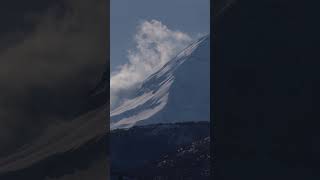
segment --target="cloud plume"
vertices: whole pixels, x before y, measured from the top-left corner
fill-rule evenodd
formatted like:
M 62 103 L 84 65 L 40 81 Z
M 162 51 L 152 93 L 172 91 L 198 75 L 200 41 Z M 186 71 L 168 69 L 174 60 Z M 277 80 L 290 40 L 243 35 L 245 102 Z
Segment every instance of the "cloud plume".
M 139 24 L 134 39 L 136 46 L 132 49 L 128 50 L 127 59 L 128 57 L 128 62 L 120 67 L 115 71 L 111 73 L 110 82 L 110 98 L 111 108 L 115 107 L 127 97 L 131 90 L 139 86 L 144 79 L 161 67 L 192 41 L 192 38 L 186 33 L 176 30 L 172 30 L 158 20 L 151 20 L 149 21 L 144 21 Z

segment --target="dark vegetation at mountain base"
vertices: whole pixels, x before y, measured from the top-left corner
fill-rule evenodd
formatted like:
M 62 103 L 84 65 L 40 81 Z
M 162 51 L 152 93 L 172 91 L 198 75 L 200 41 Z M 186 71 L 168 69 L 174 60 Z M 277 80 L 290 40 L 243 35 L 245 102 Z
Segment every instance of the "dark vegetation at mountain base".
M 115 130 L 111 132 L 110 142 L 111 158 L 111 179 L 114 180 L 122 179 L 139 180 L 149 179 L 161 180 L 194 179 L 199 180 L 206 179 L 210 179 L 210 174 L 209 170 L 210 166 L 210 140 L 209 136 L 210 132 L 210 126 L 209 122 L 189 122 L 191 123 L 160 124 L 136 127 L 128 129 Z

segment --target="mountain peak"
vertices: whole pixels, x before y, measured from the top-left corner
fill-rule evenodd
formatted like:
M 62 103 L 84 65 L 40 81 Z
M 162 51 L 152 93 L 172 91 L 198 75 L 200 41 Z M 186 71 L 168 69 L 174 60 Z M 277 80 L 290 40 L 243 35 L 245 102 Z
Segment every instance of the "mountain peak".
M 148 77 L 137 91 L 135 96 L 110 112 L 111 120 L 111 129 L 125 128 L 129 128 L 133 126 L 140 125 L 164 123 L 182 122 L 191 121 L 209 121 L 210 107 L 210 39 L 210 35 L 205 35 L 188 46 L 157 71 Z

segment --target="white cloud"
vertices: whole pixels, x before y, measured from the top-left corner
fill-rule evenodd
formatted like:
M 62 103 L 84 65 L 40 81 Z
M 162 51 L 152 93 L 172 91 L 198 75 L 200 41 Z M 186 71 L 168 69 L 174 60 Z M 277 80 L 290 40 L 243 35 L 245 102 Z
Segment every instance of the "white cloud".
M 128 50 L 128 62 L 120 67 L 115 71 L 111 73 L 110 86 L 110 98 L 111 108 L 115 107 L 115 106 L 125 98 L 131 89 L 136 87 L 140 85 L 142 81 L 154 72 L 161 67 L 172 58 L 181 50 L 189 44 L 193 40 L 190 36 L 180 31 L 170 29 L 159 21 L 155 20 L 149 21 L 144 21 L 140 23 L 137 29 L 137 33 L 135 34 L 134 39 L 136 45 L 135 48 Z

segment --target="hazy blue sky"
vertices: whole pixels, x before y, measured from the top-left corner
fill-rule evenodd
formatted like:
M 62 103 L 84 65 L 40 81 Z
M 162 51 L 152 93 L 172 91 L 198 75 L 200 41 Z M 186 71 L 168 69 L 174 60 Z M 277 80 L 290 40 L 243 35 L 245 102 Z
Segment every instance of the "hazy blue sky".
M 178 30 L 186 33 L 191 36 L 195 36 L 199 33 L 208 33 L 210 30 L 210 0 L 111 0 L 111 70 L 114 70 L 117 65 L 124 64 L 127 60 L 127 50 L 134 47 L 133 37 L 136 31 L 137 25 L 144 20 L 150 20 L 154 19 L 160 21 L 170 29 L 173 30 Z

